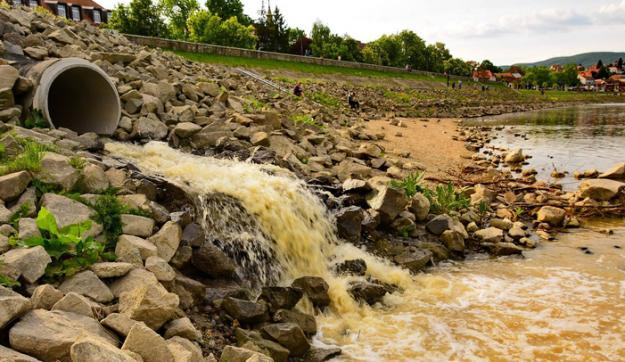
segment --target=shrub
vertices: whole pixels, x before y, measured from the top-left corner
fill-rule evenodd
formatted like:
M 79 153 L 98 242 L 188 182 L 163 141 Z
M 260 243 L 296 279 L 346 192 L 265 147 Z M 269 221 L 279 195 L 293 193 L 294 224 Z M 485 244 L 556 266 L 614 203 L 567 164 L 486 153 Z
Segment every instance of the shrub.
M 86 165 L 86 160 L 80 157 L 76 156 L 70 158 L 70 162 L 69 162 L 72 167 L 78 170 L 83 170 Z
M 245 101 L 243 106 L 246 113 L 253 113 L 261 110 L 264 106 L 263 102 L 260 101 L 253 97 L 248 97 Z
M 66 277 L 73 275 L 103 258 L 111 260 L 115 257 L 104 252 L 104 245 L 96 241 L 92 236 L 83 236 L 91 227 L 92 221 L 88 220 L 81 223 L 67 226 L 59 230 L 56 218 L 43 206 L 38 214 L 36 221 L 37 226 L 41 232 L 41 236 L 31 238 L 18 242 L 18 246 L 29 247 L 42 246 L 52 259 L 46 270 L 46 274 L 49 278 Z
M 118 238 L 122 233 L 122 227 L 121 214 L 132 214 L 140 216 L 150 217 L 149 213 L 142 210 L 130 208 L 120 202 L 116 195 L 116 189 L 110 189 L 98 197 L 94 203 L 85 203 L 95 210 L 94 220 L 102 225 L 107 241 L 107 248 L 114 248 Z
M 430 200 L 432 213 L 443 214 L 451 212 L 449 211 L 461 210 L 470 207 L 470 199 L 461 193 L 456 191 L 451 183 L 446 185 L 438 185 L 435 190 L 425 189 L 424 195 Z
M 30 117 L 25 120 L 24 119 L 23 126 L 26 128 L 32 129 L 33 128 L 50 128 L 49 124 L 46 120 L 41 111 L 34 108 L 30 116 Z M 48 12 L 47 9 L 46 12 Z
M 16 138 L 16 141 L 23 147 L 23 151 L 18 155 L 13 158 L 3 159 L 0 165 L 0 175 L 3 175 L 19 171 L 25 171 L 36 172 L 40 170 L 43 153 L 54 150 L 54 147 L 41 144 L 33 140 L 20 138 Z
M 422 184 L 425 174 L 426 173 L 418 171 L 408 174 L 402 181 L 394 180 L 391 181 L 391 186 L 397 188 L 404 189 L 406 196 L 410 198 L 414 196 L 417 193 L 423 193 L 425 189 Z

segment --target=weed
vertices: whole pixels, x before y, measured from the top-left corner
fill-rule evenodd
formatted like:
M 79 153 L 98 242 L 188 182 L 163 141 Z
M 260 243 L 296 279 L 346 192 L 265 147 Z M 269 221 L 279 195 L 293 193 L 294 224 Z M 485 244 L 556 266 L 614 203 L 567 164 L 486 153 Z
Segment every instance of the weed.
M 470 199 L 460 192 L 457 192 L 451 183 L 446 185 L 438 185 L 435 190 L 426 189 L 424 193 L 426 197 L 430 200 L 432 212 L 434 213 L 441 214 L 449 213 L 450 211 L 461 210 L 469 207 L 470 203 Z
M 307 115 L 295 115 L 291 117 L 292 121 L 297 124 L 299 123 L 310 126 L 316 127 L 322 129 L 326 127 L 322 124 L 315 121 L 311 116 Z
M 248 97 L 245 101 L 243 105 L 244 111 L 247 113 L 252 113 L 263 110 L 264 104 L 264 103 L 260 101 L 253 97 Z
M 323 92 L 314 92 L 308 94 L 309 99 L 324 106 L 326 106 L 332 108 L 336 108 L 340 107 L 341 103 L 338 99 L 333 96 Z
M 9 219 L 9 223 L 13 228 L 18 229 L 18 224 L 20 219 L 29 215 L 31 210 L 28 204 L 29 203 L 25 203 L 21 205 L 20 205 L 19 209 L 11 215 Z
M 33 128 L 49 128 L 49 124 L 46 120 L 41 111 L 37 109 L 33 109 L 32 113 L 31 113 L 30 117 L 25 120 L 24 119 L 23 126 L 26 128 L 32 129 Z
M 399 188 L 404 190 L 407 197 L 411 198 L 417 193 L 423 193 L 425 188 L 421 185 L 425 175 L 424 172 L 417 171 L 409 174 L 401 181 L 395 180 L 391 181 L 390 185 L 395 188 Z
M 54 148 L 50 146 L 44 145 L 29 139 L 18 138 L 17 140 L 23 148 L 23 151 L 15 157 L 10 159 L 4 159 L 0 167 L 0 175 L 4 175 L 10 173 L 20 171 L 25 171 L 36 172 L 40 170 L 42 157 L 45 152 L 52 151 Z
M 519 219 L 525 212 L 525 210 L 524 209 L 520 207 L 516 207 L 513 211 L 515 215 L 515 220 Z
M 20 283 L 12 278 L 8 276 L 1 273 L 0 274 L 0 286 L 3 286 L 11 289 L 20 286 Z M 0 261 L 0 271 L 2 268 L 2 264 Z
M 67 277 L 73 275 L 103 258 L 110 259 L 114 256 L 104 253 L 104 245 L 95 240 L 93 237 L 84 235 L 91 227 L 93 221 L 87 220 L 81 223 L 67 226 L 59 230 L 56 218 L 43 206 L 38 214 L 36 221 L 37 226 L 41 232 L 41 236 L 33 237 L 19 242 L 18 245 L 22 247 L 29 247 L 42 246 L 52 259 L 46 270 L 46 275 L 50 278 Z
M 35 189 L 37 197 L 38 198 L 47 193 L 59 193 L 62 191 L 62 187 L 58 185 L 44 182 L 38 179 L 33 179 L 31 183 L 32 185 Z
M 71 157 L 69 162 L 72 167 L 78 170 L 83 170 L 87 163 L 86 160 L 81 157 L 75 156 L 73 157 Z
M 128 207 L 120 202 L 115 193 L 115 189 L 110 189 L 100 196 L 92 203 L 85 203 L 95 210 L 94 220 L 103 226 L 103 228 L 107 241 L 107 245 L 110 249 L 115 247 L 118 238 L 122 233 L 122 227 L 121 214 L 131 214 L 139 216 L 150 217 L 151 215 L 145 211 Z

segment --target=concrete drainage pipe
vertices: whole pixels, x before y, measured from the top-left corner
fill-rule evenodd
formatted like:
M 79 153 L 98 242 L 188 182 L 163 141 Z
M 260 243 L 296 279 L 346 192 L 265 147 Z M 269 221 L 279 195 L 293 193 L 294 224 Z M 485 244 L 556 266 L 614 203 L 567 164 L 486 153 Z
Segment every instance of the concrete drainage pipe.
M 34 109 L 41 111 L 52 127 L 64 127 L 80 133 L 93 132 L 104 135 L 112 135 L 117 128 L 121 113 L 119 97 L 115 86 L 104 71 L 97 66 L 83 59 L 77 58 L 64 58 L 42 65 L 37 73 L 38 82 L 32 103 Z

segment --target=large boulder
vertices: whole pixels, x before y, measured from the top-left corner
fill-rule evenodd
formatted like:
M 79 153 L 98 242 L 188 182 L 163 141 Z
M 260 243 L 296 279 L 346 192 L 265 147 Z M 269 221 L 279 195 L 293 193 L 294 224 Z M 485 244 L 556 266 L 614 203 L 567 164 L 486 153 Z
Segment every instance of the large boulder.
M 336 219 L 338 236 L 350 242 L 356 242 L 360 240 L 361 234 L 362 222 L 364 218 L 364 213 L 361 207 L 355 206 L 350 206 L 339 210 L 336 214 Z
M 370 305 L 373 305 L 381 301 L 388 291 L 384 286 L 378 284 L 362 281 L 352 283 L 349 292 L 353 297 L 357 300 L 363 301 Z
M 163 287 L 159 284 L 152 284 L 139 287 L 131 291 L 122 293 L 119 299 L 119 312 L 126 315 L 131 319 L 143 322 L 156 331 L 167 322 L 175 318 L 178 312 L 179 298 L 176 294 L 170 293 Z
M 130 330 L 122 347 L 122 350 L 127 350 L 138 354 L 142 357 L 144 362 L 175 362 L 175 358 L 169 349 L 165 340 L 158 334 L 143 323 L 136 323 Z
M 17 280 L 20 276 L 29 283 L 35 283 L 38 279 L 44 275 L 47 266 L 52 260 L 48 254 L 42 246 L 37 246 L 32 248 L 22 248 L 10 250 L 4 254 L 0 255 L 0 270 L 6 275 Z
M 311 315 L 303 313 L 293 310 L 288 310 L 282 309 L 277 311 L 274 315 L 273 320 L 280 323 L 295 323 L 303 330 L 305 334 L 311 336 L 317 334 L 317 327 L 315 318 Z
M 0 88 L 7 88 L 12 89 L 19 76 L 19 71 L 15 68 L 9 65 L 0 65 Z
M 43 284 L 35 288 L 31 297 L 31 301 L 33 309 L 43 309 L 50 310 L 61 298 L 65 295 L 51 285 L 47 284 Z
M 80 172 L 71 165 L 70 158 L 66 156 L 51 152 L 45 152 L 42 157 L 40 170 L 36 174 L 36 178 L 41 181 L 59 186 L 68 191 L 71 190 L 80 178 Z
M 57 222 L 57 226 L 61 229 L 67 226 L 72 225 L 79 224 L 90 219 L 90 217 L 93 212 L 88 206 L 64 196 L 52 193 L 45 193 L 41 200 L 41 204 L 53 214 Z M 95 236 L 101 232 L 102 228 L 99 224 L 92 222 L 91 228 L 88 232 L 88 235 Z
M 268 305 L 271 312 L 275 312 L 279 309 L 293 309 L 295 306 L 303 296 L 302 290 L 294 287 L 263 287 L 259 298 L 267 302 Z
M 32 356 L 44 361 L 71 361 L 70 354 L 70 348 L 79 338 L 89 336 L 97 338 L 114 346 L 118 346 L 118 340 L 101 326 L 97 320 L 78 314 L 62 311 L 48 311 L 40 309 L 29 312 L 9 330 L 9 339 L 11 347 L 16 350 Z
M 503 240 L 504 234 L 502 230 L 494 227 L 490 227 L 488 228 L 479 230 L 475 232 L 476 238 L 481 241 L 487 243 L 497 243 Z
M 597 201 L 609 201 L 621 192 L 625 187 L 625 183 L 607 179 L 589 179 L 582 182 L 579 187 L 579 193 L 582 198 L 590 198 Z
M 553 226 L 561 226 L 564 220 L 567 212 L 563 209 L 551 206 L 544 206 L 537 212 L 537 220 L 542 223 L 542 222 L 547 223 Z
M 10 289 L 0 286 L 0 331 L 10 322 L 20 317 L 31 308 L 31 304 L 30 300 L 17 293 L 14 292 Z
M 59 286 L 59 290 L 64 293 L 74 292 L 78 294 L 86 296 L 100 303 L 106 303 L 113 300 L 114 296 L 106 284 L 103 283 L 93 271 L 88 270 L 79 273 L 67 279 Z
M 0 177 L 0 199 L 6 202 L 11 201 L 19 197 L 26 189 L 31 181 L 31 177 L 29 173 L 25 171 L 21 171 L 1 176 Z
M 163 225 L 159 231 L 148 239 L 151 242 L 156 246 L 158 256 L 168 262 L 169 262 L 176 252 L 180 243 L 182 236 L 182 230 L 179 224 L 173 221 L 169 221 Z
M 367 202 L 372 209 L 378 211 L 386 222 L 390 222 L 401 213 L 405 209 L 409 202 L 403 189 L 386 186 L 382 186 L 374 195 L 368 197 Z
M 614 166 L 605 172 L 599 175 L 598 177 L 601 178 L 605 178 L 609 179 L 620 180 L 625 179 L 625 163 L 621 163 Z
M 51 310 L 55 311 L 57 310 L 75 313 L 87 316 L 91 318 L 96 318 L 94 312 L 98 309 L 96 304 L 85 297 L 73 292 L 67 294 L 56 303 L 53 306 Z
M 277 342 L 288 349 L 291 356 L 297 357 L 298 356 L 302 356 L 310 349 L 310 345 L 303 331 L 297 324 L 291 323 L 278 323 L 274 324 L 265 325 L 261 330 L 263 335 Z
M 137 362 L 127 352 L 123 351 L 116 347 L 99 339 L 92 337 L 84 337 L 79 339 L 71 346 L 70 350 L 71 362 L 99 362 L 103 361 L 118 362 Z
M 308 298 L 313 304 L 315 306 L 321 308 L 328 306 L 331 302 L 328 291 L 329 290 L 329 286 L 323 278 L 311 276 L 305 276 L 297 279 L 292 283 L 292 287 L 301 289 Z
M 191 262 L 199 271 L 210 277 L 216 278 L 225 277 L 227 278 L 235 275 L 236 269 L 236 264 L 222 251 L 211 243 L 205 241 L 201 247 L 193 250 Z
M 257 324 L 268 320 L 267 307 L 264 303 L 258 303 L 231 297 L 226 297 L 222 303 L 222 308 L 232 317 L 242 323 L 247 324 Z

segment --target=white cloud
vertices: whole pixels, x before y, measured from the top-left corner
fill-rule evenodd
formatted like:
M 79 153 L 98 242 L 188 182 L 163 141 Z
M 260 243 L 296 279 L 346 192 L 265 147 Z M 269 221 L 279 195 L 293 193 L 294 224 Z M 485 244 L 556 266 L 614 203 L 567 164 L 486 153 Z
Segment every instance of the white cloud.
M 596 21 L 599 23 L 602 22 L 606 23 L 623 24 L 625 17 L 625 0 L 619 3 L 615 3 L 601 6 L 597 12 L 597 17 Z

